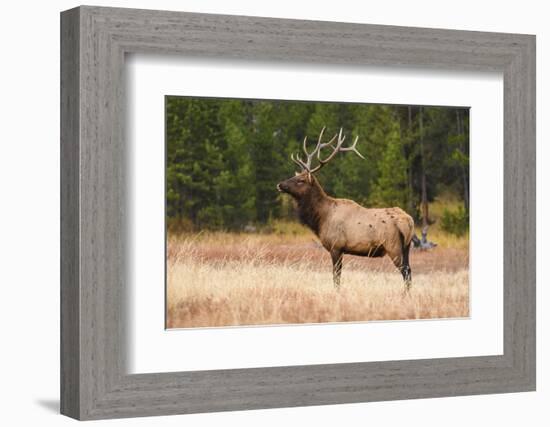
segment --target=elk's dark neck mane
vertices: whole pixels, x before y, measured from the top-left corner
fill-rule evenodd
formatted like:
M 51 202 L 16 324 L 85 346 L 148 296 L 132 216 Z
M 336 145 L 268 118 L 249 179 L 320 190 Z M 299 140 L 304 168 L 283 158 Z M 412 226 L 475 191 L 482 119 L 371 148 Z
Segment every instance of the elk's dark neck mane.
M 330 198 L 324 191 L 318 182 L 315 179 L 311 190 L 305 195 L 297 199 L 298 213 L 300 221 L 318 235 L 321 224 L 326 215 L 326 204 Z

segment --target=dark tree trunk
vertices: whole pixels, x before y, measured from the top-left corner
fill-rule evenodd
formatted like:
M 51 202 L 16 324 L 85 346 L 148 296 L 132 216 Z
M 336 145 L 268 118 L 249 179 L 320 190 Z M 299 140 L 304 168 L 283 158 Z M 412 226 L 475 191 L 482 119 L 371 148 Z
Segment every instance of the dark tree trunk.
M 468 168 L 461 162 L 462 177 L 463 185 L 464 208 L 468 213 L 469 207 L 469 181 Z M 465 140 L 464 123 L 461 110 L 456 109 L 457 125 L 457 132 L 460 137 L 460 150 L 463 155 L 467 154 L 466 153 L 465 144 Z
M 428 226 L 429 210 L 428 205 L 427 188 L 426 177 L 425 158 L 424 143 L 423 120 L 423 109 L 424 108 L 420 107 L 419 114 L 419 130 L 421 165 L 421 208 L 422 222 L 423 228 Z
M 408 105 L 408 116 L 407 139 L 408 150 L 407 167 L 407 189 L 408 213 L 416 218 L 413 186 L 413 168 L 412 161 L 413 157 L 412 140 L 413 125 L 412 127 L 412 107 Z

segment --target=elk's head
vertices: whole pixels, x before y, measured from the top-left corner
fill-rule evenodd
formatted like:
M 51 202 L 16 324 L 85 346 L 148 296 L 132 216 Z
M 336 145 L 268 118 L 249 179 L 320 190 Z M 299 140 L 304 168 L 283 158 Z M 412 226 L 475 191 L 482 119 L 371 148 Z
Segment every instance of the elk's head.
M 277 186 L 278 191 L 287 193 L 297 199 L 301 199 L 315 189 L 319 189 L 320 185 L 313 174 L 318 171 L 334 157 L 339 152 L 352 151 L 364 160 L 364 157 L 357 151 L 356 146 L 358 138 L 357 136 L 352 145 L 348 147 L 342 147 L 345 138 L 342 134 L 342 129 L 331 139 L 327 142 L 322 142 L 325 126 L 321 131 L 315 148 L 312 152 L 308 152 L 307 147 L 307 137 L 304 138 L 303 145 L 303 150 L 306 157 L 305 161 L 298 155 L 291 155 L 291 160 L 300 167 L 300 171 L 296 172 L 295 176 L 281 182 Z M 327 157 L 322 158 L 321 151 L 329 146 L 333 150 Z M 315 156 L 319 164 L 312 168 L 312 162 Z
M 294 197 L 298 199 L 303 197 L 307 194 L 311 192 L 312 188 L 318 184 L 315 177 L 309 172 L 305 170 L 301 172 L 296 172 L 295 176 L 292 177 L 277 184 L 278 191 L 287 193 Z

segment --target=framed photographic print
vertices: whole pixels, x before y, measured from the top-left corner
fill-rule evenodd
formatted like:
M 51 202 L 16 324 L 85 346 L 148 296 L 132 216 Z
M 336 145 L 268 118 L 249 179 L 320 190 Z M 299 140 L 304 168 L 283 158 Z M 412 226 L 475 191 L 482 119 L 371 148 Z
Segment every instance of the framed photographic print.
M 95 419 L 526 391 L 535 390 L 535 36 L 94 7 L 83 6 L 61 14 L 61 164 L 62 162 L 61 413 L 79 419 Z
M 269 100 L 198 98 L 166 96 L 166 216 L 167 226 L 166 271 L 166 328 L 203 327 L 469 317 L 469 174 L 469 109 L 463 108 Z M 422 240 L 416 235 L 414 215 L 424 227 Z M 360 133 L 347 144 L 344 129 Z M 413 282 L 410 264 L 415 264 L 415 292 L 410 292 Z M 308 144 L 307 129 L 319 132 Z M 342 286 L 341 279 L 345 254 L 347 262 Z M 434 200 L 428 203 L 428 187 Z M 336 193 L 347 198 L 329 196 Z

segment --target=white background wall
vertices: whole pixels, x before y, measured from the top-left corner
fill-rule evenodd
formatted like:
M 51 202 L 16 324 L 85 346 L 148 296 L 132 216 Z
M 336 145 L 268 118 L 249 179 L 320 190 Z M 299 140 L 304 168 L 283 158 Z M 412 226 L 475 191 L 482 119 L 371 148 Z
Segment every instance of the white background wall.
M 4 425 L 66 425 L 73 421 L 58 415 L 59 350 L 59 11 L 76 6 L 78 2 L 61 0 L 46 2 L 5 2 L 2 6 L 1 34 L 0 123 L 0 315 L 2 328 L 0 358 L 2 369 L 0 380 L 1 409 L 0 422 Z M 549 138 L 549 125 L 543 121 L 550 116 L 548 80 L 550 73 L 550 30 L 545 2 L 528 0 L 519 1 L 392 1 L 362 2 L 356 0 L 320 1 L 281 0 L 266 2 L 256 0 L 122 1 L 94 1 L 98 5 L 309 19 L 537 34 L 538 210 L 538 391 L 534 393 L 464 397 L 209 414 L 109 421 L 110 425 L 180 425 L 185 422 L 187 426 L 327 425 L 441 426 L 483 425 L 510 426 L 518 425 L 545 426 L 550 424 L 550 373 L 547 362 L 550 338 L 547 325 L 550 320 L 548 294 L 541 269 L 550 253 L 543 239 L 550 238 L 549 228 L 544 222 L 550 208 L 546 183 L 550 178 L 548 145 L 542 143 Z

